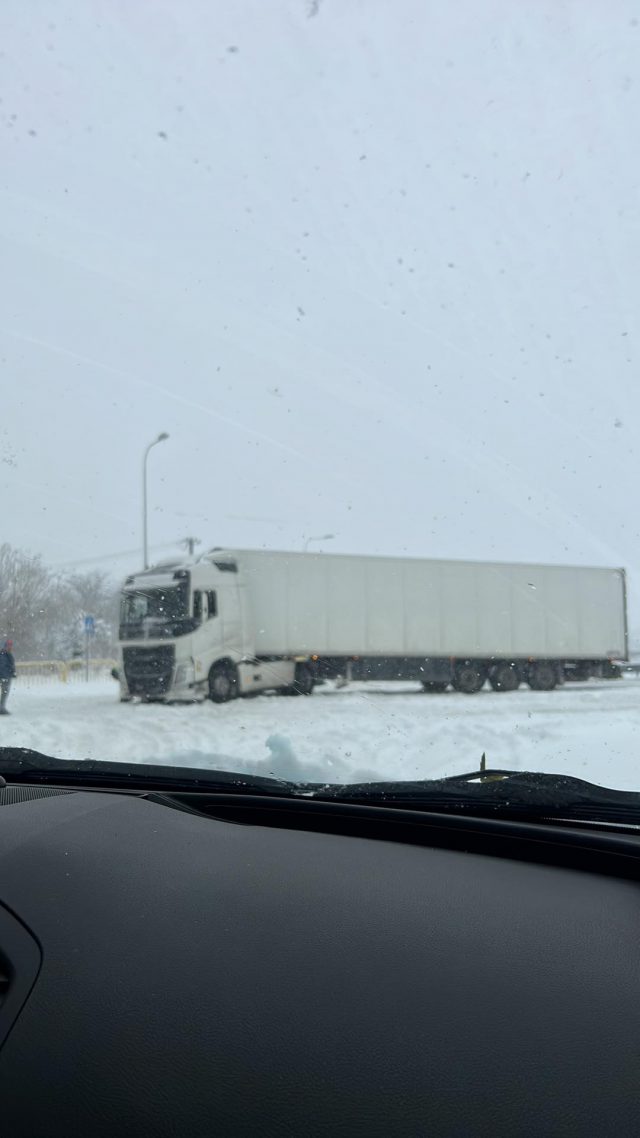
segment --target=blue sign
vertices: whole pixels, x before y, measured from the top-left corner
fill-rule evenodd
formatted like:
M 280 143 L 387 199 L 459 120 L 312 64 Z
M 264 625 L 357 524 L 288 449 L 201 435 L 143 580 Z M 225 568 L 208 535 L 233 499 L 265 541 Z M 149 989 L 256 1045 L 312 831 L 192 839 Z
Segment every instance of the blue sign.
M 89 636 L 95 634 L 95 619 L 93 615 L 85 615 L 84 620 L 84 626 L 85 634 Z

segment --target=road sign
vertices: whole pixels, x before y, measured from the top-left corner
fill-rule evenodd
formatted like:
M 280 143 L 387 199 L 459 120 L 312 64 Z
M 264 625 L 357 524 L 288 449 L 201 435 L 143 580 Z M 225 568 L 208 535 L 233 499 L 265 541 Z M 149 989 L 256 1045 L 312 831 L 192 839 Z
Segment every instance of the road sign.
M 92 615 L 84 615 L 84 622 L 85 644 L 85 679 L 88 683 L 89 677 L 89 669 L 90 649 L 89 645 L 90 639 L 95 633 L 95 617 Z

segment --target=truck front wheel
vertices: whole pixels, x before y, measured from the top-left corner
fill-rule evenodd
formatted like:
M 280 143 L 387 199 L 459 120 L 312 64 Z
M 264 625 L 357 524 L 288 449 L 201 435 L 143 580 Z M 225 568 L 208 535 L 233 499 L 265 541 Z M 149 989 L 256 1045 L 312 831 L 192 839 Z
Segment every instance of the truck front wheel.
M 558 680 L 556 666 L 552 663 L 543 661 L 539 661 L 530 665 L 528 679 L 529 686 L 532 690 L 539 691 L 551 691 L 556 687 Z
M 466 694 L 473 694 L 479 691 L 482 687 L 487 677 L 486 669 L 482 664 L 472 661 L 462 661 L 455 665 L 453 684 L 454 688 L 459 692 Z
M 209 698 L 216 703 L 221 703 L 229 701 L 237 697 L 238 691 L 238 681 L 236 669 L 230 663 L 220 663 L 213 666 L 209 673 Z

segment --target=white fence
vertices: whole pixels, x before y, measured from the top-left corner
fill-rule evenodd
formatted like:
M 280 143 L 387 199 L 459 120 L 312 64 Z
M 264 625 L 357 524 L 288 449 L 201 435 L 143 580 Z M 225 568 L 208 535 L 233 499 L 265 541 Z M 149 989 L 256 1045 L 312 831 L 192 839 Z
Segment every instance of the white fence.
M 16 663 L 16 672 L 21 681 L 29 686 L 54 683 L 78 683 L 85 682 L 87 675 L 86 661 L 79 659 L 68 661 L 55 660 L 43 661 L 21 661 Z M 89 661 L 88 670 L 88 679 L 93 680 L 110 678 L 112 668 L 116 667 L 116 661 L 111 659 L 94 659 Z

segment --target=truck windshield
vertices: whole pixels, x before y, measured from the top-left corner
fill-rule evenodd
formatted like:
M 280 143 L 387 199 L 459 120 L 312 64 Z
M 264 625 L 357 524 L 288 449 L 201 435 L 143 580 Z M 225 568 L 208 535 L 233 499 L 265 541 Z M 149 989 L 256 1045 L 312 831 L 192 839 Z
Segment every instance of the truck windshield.
M 192 630 L 193 622 L 189 616 L 188 600 L 189 594 L 188 584 L 186 580 L 167 587 L 161 587 L 127 590 L 122 593 L 120 611 L 120 634 L 122 639 L 129 639 L 148 634 L 155 636 L 177 636 Z
M 154 589 L 124 593 L 122 600 L 122 623 L 134 623 L 147 618 L 156 618 L 166 620 L 178 620 L 188 616 L 186 587 L 180 584 L 170 588 Z

